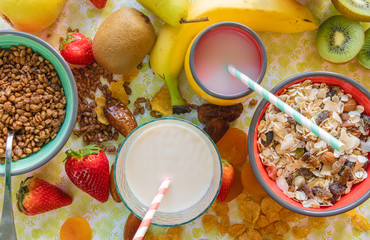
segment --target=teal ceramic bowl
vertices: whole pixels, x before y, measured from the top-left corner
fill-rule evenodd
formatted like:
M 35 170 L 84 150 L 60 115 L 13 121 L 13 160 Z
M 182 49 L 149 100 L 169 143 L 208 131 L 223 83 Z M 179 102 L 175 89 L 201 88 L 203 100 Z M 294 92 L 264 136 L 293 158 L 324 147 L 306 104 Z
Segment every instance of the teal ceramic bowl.
M 43 40 L 33 35 L 26 33 L 17 31 L 3 30 L 0 33 L 0 48 L 7 49 L 13 46 L 23 45 L 32 48 L 34 52 L 36 52 L 41 55 L 52 64 L 57 72 L 63 87 L 67 101 L 66 108 L 66 114 L 65 119 L 58 133 L 56 138 L 52 140 L 41 148 L 41 150 L 23 159 L 13 162 L 12 161 L 11 175 L 17 175 L 32 171 L 43 165 L 53 158 L 63 147 L 68 140 L 71 134 L 75 124 L 77 115 L 77 110 L 78 102 L 76 86 L 72 73 L 67 63 L 57 51 L 53 47 Z M 0 176 L 4 176 L 5 170 L 5 165 L 0 163 Z

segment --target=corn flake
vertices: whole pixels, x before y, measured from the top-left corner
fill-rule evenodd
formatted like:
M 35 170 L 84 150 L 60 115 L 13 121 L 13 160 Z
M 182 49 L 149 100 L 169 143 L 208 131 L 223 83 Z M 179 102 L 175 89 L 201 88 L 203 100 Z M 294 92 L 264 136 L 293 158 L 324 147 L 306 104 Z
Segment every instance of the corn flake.
M 354 209 L 351 210 L 347 212 L 345 212 L 345 214 L 351 217 L 355 216 L 357 213 L 358 212 Z
M 276 230 L 273 224 L 268 225 L 267 227 L 260 229 L 260 232 L 262 236 L 274 233 L 276 232 Z
M 246 230 L 247 226 L 243 224 L 233 224 L 228 230 L 228 234 L 233 237 L 239 236 L 240 235 Z
M 326 222 L 326 218 L 324 217 L 308 217 L 309 224 L 311 228 L 316 229 L 323 229 L 325 226 Z
M 236 240 L 262 240 L 262 238 L 260 234 L 260 233 L 253 229 L 249 229 L 247 230 L 241 235 L 236 238 Z
M 304 226 L 300 227 L 296 226 L 292 228 L 292 232 L 293 236 L 297 239 L 302 239 L 307 237 L 310 233 L 310 229 L 307 227 Z
M 172 240 L 179 240 L 181 237 L 182 231 L 183 233 L 183 228 L 180 226 L 175 226 L 177 227 L 172 227 L 168 228 L 167 232 L 166 233 L 166 234 L 171 236 L 172 238 Z
M 120 80 L 121 81 L 117 81 L 110 83 L 110 84 L 108 88 L 111 91 L 112 97 L 120 101 L 122 104 L 126 105 L 129 103 L 129 99 L 127 94 L 126 93 L 123 85 L 124 83 L 124 81 Z
M 279 213 L 275 212 L 270 212 L 266 214 L 266 216 L 269 221 L 269 222 L 273 222 L 278 221 L 280 220 Z
M 243 218 L 245 222 L 250 223 L 255 223 L 257 220 L 260 214 L 260 206 L 256 203 L 252 201 L 246 200 L 239 205 L 239 212 L 240 214 Z
M 107 125 L 111 124 L 110 123 L 104 112 L 104 108 L 106 104 L 106 99 L 103 97 L 97 97 L 96 96 L 95 101 L 97 105 L 95 108 L 95 110 L 97 117 L 98 121 L 103 124 Z
M 152 106 L 152 109 L 161 113 L 168 116 L 173 114 L 172 106 L 171 103 L 171 99 L 170 94 L 166 85 L 164 85 L 155 95 L 150 102 Z
M 230 225 L 230 221 L 229 216 L 225 215 L 226 216 L 221 216 L 221 219 L 220 224 L 225 227 L 229 227 Z
M 274 223 L 274 226 L 277 233 L 284 234 L 288 233 L 290 229 L 290 227 L 287 222 L 282 221 L 278 221 Z
M 289 210 L 285 208 L 283 208 L 280 212 L 279 210 L 279 215 L 280 219 L 286 222 L 292 222 L 297 220 L 298 219 L 306 218 L 304 217 L 306 216 L 299 214 L 298 214 Z
M 239 194 L 236 198 L 236 202 L 239 204 L 243 204 L 242 203 L 247 197 L 248 196 L 244 193 Z
M 260 215 L 256 222 L 257 227 L 259 228 L 263 228 L 269 225 L 270 223 L 266 216 L 262 215 Z
M 218 232 L 222 235 L 226 234 L 228 231 L 228 227 L 224 226 L 220 224 L 218 224 L 217 227 Z
M 370 224 L 368 219 L 362 215 L 358 213 L 352 217 L 352 223 L 354 227 L 362 231 L 366 231 L 370 230 Z
M 220 217 L 225 216 L 227 216 L 229 211 L 229 207 L 227 203 L 223 202 L 215 201 L 213 205 L 213 209 L 215 212 L 216 216 Z
M 269 237 L 270 240 L 283 240 L 284 238 L 284 236 L 280 234 L 270 234 Z
M 218 222 L 216 216 L 212 215 L 204 215 L 202 218 L 202 222 L 204 229 L 205 227 L 206 232 L 207 232 L 213 229 L 217 228 Z
M 276 202 L 271 198 L 270 197 L 266 197 L 262 200 L 261 205 L 261 211 L 265 214 L 269 213 L 270 212 L 279 212 L 283 207 Z
M 138 75 L 139 71 L 136 67 L 134 69 L 130 70 L 130 71 L 123 74 L 122 77 L 123 75 L 123 80 L 126 82 L 130 82 Z

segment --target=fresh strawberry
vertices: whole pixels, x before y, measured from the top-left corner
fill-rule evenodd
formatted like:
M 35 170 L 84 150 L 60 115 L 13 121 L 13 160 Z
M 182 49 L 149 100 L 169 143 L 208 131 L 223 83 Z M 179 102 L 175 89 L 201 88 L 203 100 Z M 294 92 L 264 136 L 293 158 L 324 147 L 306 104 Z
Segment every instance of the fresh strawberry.
M 90 0 L 97 8 L 101 9 L 105 7 L 107 0 Z
M 65 40 L 61 42 L 60 47 L 59 49 L 61 54 L 66 61 L 72 64 L 85 65 L 93 63 L 95 59 L 94 58 L 93 52 L 92 45 L 91 41 L 88 39 L 82 34 L 78 32 L 68 32 L 67 36 Z
M 18 201 L 17 204 L 18 207 L 21 212 L 27 215 L 34 215 L 39 214 L 72 204 L 73 198 L 65 193 L 57 187 L 41 179 L 34 177 L 30 177 L 21 182 L 18 194 L 16 196 Z
M 70 179 L 76 186 L 90 195 L 96 199 L 101 202 L 107 202 L 109 195 L 109 180 L 110 176 L 109 171 L 109 163 L 107 158 L 104 152 L 100 150 L 100 148 L 94 145 L 90 145 L 84 149 L 77 151 L 69 150 L 66 152 L 67 156 L 65 164 L 65 170 L 67 174 Z
M 234 169 L 232 165 L 226 160 L 222 159 L 222 172 L 223 170 L 222 177 L 222 181 L 219 193 L 217 197 L 218 200 L 220 201 L 224 201 L 226 198 L 231 188 L 232 184 L 234 180 Z

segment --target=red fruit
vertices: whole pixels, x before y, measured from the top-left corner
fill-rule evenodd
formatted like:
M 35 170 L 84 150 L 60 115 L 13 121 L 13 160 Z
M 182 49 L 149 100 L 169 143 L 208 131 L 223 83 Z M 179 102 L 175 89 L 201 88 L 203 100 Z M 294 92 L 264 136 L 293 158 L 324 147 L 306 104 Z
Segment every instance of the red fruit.
M 109 163 L 107 158 L 104 152 L 100 150 L 98 146 L 91 145 L 82 150 L 77 151 L 70 150 L 66 151 L 67 157 L 65 164 L 65 170 L 67 174 L 70 179 L 76 186 L 96 199 L 101 202 L 107 202 L 109 195 L 109 180 L 110 176 L 109 171 Z
M 217 197 L 218 200 L 220 201 L 224 201 L 226 198 L 231 188 L 232 184 L 234 180 L 234 169 L 232 165 L 226 160 L 222 159 L 222 169 L 223 173 L 222 177 L 222 181 L 219 193 Z
M 73 198 L 65 193 L 57 187 L 41 179 L 34 177 L 30 177 L 21 182 L 19 190 L 17 197 L 18 202 L 17 203 L 18 209 L 23 213 L 27 215 L 34 215 L 39 214 L 72 204 Z
M 59 49 L 61 54 L 66 61 L 72 64 L 85 65 L 93 63 L 95 59 L 93 54 L 92 43 L 82 34 L 78 32 L 69 32 L 65 40 L 61 42 L 60 47 Z
M 105 7 L 107 0 L 90 0 L 97 8 L 101 9 Z

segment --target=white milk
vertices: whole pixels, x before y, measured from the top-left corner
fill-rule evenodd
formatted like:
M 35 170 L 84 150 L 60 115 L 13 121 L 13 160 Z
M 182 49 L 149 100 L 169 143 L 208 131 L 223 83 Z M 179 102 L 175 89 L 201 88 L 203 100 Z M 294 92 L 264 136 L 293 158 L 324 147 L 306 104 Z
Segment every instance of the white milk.
M 149 206 L 161 182 L 164 177 L 172 177 L 172 182 L 159 207 L 158 211 L 167 212 L 176 212 L 184 210 L 196 204 L 206 193 L 210 186 L 213 175 L 213 169 L 212 154 L 206 142 L 195 132 L 185 124 L 167 122 L 165 124 L 154 126 L 143 131 L 132 144 L 128 150 L 125 168 L 127 182 L 129 187 L 138 200 L 147 206 Z

